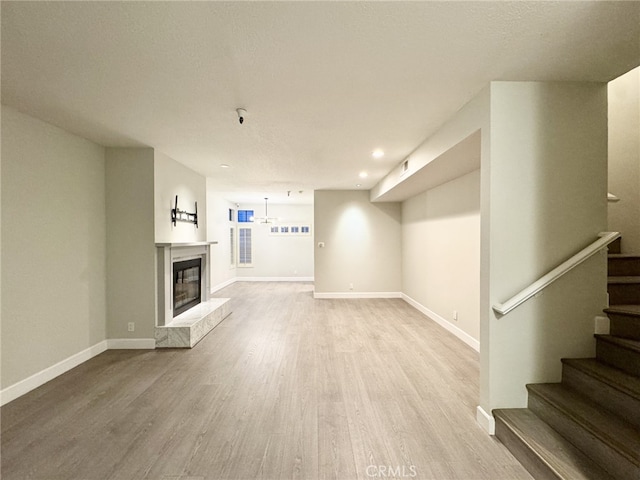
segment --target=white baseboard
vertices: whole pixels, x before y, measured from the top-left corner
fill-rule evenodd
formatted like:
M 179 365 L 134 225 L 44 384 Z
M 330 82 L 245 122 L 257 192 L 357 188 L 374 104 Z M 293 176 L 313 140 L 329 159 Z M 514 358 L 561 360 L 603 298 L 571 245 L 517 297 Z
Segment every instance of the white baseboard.
M 475 339 L 461 329 L 421 304 L 405 294 L 401 294 L 403 299 L 412 306 L 424 314 L 460 339 L 476 351 L 480 352 L 480 345 L 479 341 Z
M 477 423 L 490 435 L 495 435 L 495 420 L 493 416 L 489 414 L 480 406 L 477 407 L 476 419 Z
M 0 405 L 4 405 L 29 392 L 77 366 L 107 350 L 108 346 L 107 339 L 95 345 L 73 355 L 43 370 L 0 391 Z
M 313 282 L 315 277 L 234 277 L 211 288 L 210 293 L 212 294 L 220 290 L 237 282 Z
M 121 349 L 155 349 L 156 342 L 154 338 L 135 338 L 131 339 L 108 339 L 108 350 Z
M 234 277 L 213 287 L 210 289 L 210 293 L 212 294 L 226 287 L 231 285 L 237 281 L 237 277 Z
M 610 318 L 605 316 L 596 316 L 594 324 L 594 333 L 599 334 L 608 335 L 610 332 Z
M 0 405 L 3 405 L 21 396 L 107 350 L 116 349 L 155 349 L 155 338 L 138 338 L 136 339 L 108 339 L 73 355 L 39 372 L 0 391 Z M 461 330 L 444 319 L 401 292 L 334 292 L 320 293 L 314 292 L 314 298 L 321 299 L 401 298 L 411 305 L 448 330 L 477 351 L 479 351 L 479 342 Z M 313 277 L 237 277 L 225 283 L 229 285 L 237 281 L 313 281 Z M 486 430 L 493 434 L 494 427 L 493 418 L 482 411 L 487 425 Z M 481 415 L 479 406 L 478 415 Z
M 155 339 L 140 338 L 138 339 L 109 339 L 102 341 L 95 345 L 73 355 L 0 391 L 0 407 L 37 388 L 107 350 L 120 349 L 155 349 Z
M 359 299 L 402 298 L 401 292 L 314 292 L 314 299 Z
M 238 282 L 313 282 L 315 277 L 236 277 L 235 281 Z

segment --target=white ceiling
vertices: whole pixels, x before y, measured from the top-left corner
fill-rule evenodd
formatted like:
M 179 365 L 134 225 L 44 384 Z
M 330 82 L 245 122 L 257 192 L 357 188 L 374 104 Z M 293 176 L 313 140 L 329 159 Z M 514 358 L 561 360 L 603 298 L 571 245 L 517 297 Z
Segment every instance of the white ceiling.
M 314 189 L 370 188 L 492 80 L 609 81 L 640 64 L 640 2 L 485 2 L 2 2 L 2 102 L 105 146 L 151 146 L 210 178 L 209 185 L 239 201 L 310 201 Z M 235 110 L 241 106 L 248 111 L 244 124 L 240 126 Z M 371 151 L 379 146 L 387 152 L 383 159 L 373 160 Z M 369 177 L 361 181 L 359 171 L 368 171 Z

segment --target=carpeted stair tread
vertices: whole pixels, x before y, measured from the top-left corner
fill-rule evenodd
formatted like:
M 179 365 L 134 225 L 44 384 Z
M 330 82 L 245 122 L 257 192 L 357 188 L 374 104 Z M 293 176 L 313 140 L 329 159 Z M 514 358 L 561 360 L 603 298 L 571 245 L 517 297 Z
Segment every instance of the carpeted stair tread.
M 525 408 L 517 409 L 501 409 L 493 410 L 497 429 L 496 433 L 503 442 L 525 466 L 531 470 L 538 471 L 542 468 L 544 478 L 554 477 L 560 479 L 583 480 L 611 480 L 615 477 L 610 475 L 530 410 Z M 521 445 L 512 445 L 518 441 Z M 537 464 L 531 467 L 532 461 Z M 502 431 L 503 425 L 507 432 Z M 528 458 L 521 458 L 524 454 Z M 525 453 L 519 454 L 523 449 Z
M 602 409 L 597 405 L 562 384 L 555 383 L 553 384 L 533 384 L 527 385 L 530 394 L 534 394 L 552 406 L 592 435 L 607 445 L 640 469 L 640 429 L 635 428 L 618 417 Z

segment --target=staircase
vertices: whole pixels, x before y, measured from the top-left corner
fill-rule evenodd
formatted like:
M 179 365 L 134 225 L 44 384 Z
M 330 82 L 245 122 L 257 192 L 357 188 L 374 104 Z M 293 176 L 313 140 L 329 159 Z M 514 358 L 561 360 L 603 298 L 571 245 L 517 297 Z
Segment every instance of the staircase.
M 610 246 L 608 287 L 610 307 L 605 310 L 610 319 L 610 335 L 596 335 L 596 358 L 582 359 L 562 359 L 562 382 L 555 384 L 528 384 L 528 408 L 493 410 L 496 426 L 496 435 L 536 479 L 640 479 L 640 256 L 620 254 L 620 243 Z

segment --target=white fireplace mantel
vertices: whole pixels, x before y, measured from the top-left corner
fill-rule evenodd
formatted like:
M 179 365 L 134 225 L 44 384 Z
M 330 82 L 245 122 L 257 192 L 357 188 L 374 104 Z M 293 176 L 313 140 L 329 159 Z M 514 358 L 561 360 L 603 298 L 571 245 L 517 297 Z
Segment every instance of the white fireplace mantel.
M 182 248 L 198 246 L 205 246 L 218 244 L 217 240 L 210 242 L 189 242 L 167 243 L 155 243 L 156 247 L 161 248 Z

